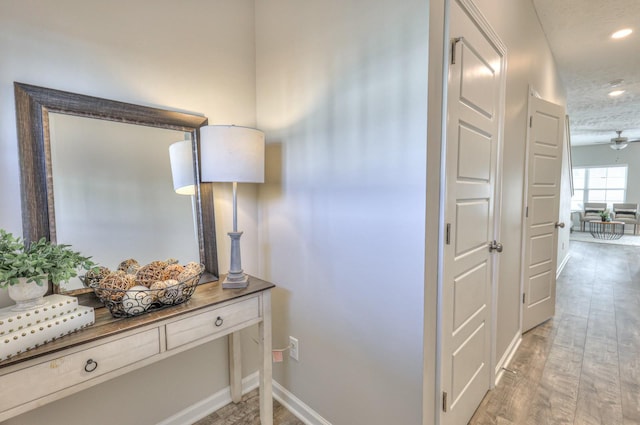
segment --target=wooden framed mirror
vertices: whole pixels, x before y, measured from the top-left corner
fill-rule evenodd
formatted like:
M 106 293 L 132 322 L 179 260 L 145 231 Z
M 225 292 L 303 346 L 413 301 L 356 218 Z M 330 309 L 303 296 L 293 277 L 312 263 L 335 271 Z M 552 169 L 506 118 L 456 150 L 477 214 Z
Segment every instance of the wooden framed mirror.
M 107 159 L 131 155 L 128 150 L 142 139 L 138 135 L 141 127 L 170 131 L 168 135 L 153 133 L 150 138 L 156 140 L 186 136 L 192 141 L 192 146 L 195 192 L 192 203 L 188 201 L 190 213 L 184 215 L 170 212 L 174 216 L 164 217 L 162 223 L 186 223 L 194 237 L 194 249 L 206 269 L 200 283 L 217 280 L 219 276 L 217 256 L 212 184 L 200 184 L 199 147 L 199 128 L 208 124 L 207 118 L 192 114 L 137 105 L 67 92 L 15 82 L 14 86 L 21 175 L 21 193 L 24 240 L 33 241 L 44 237 L 56 243 L 67 243 L 78 249 L 74 240 L 60 240 L 55 216 L 65 211 L 78 211 L 76 206 L 56 208 L 54 188 L 54 177 L 60 179 L 60 165 L 56 163 L 56 172 L 52 171 L 57 147 L 52 148 L 52 130 L 63 127 L 60 123 L 80 118 L 94 121 L 96 130 L 84 130 L 87 140 L 99 144 L 100 156 L 95 163 L 106 162 L 113 172 L 111 176 L 119 176 L 118 164 L 109 164 Z M 164 229 L 155 229 L 146 222 L 169 209 L 162 206 L 179 200 L 150 201 L 146 195 L 149 191 L 149 182 L 167 185 L 166 178 L 155 177 L 144 182 L 133 179 L 127 184 L 138 185 L 140 204 L 150 204 L 151 212 L 137 214 L 153 232 L 161 233 Z M 128 143 L 118 144 L 91 135 L 105 133 L 102 126 L 105 122 L 112 122 L 119 126 L 131 126 L 136 135 Z M 151 156 L 164 157 L 166 161 L 158 165 L 151 164 L 146 158 L 139 160 L 141 170 L 153 170 L 162 168 L 165 175 L 170 172 L 168 150 L 165 142 L 151 145 L 163 151 Z M 63 292 L 76 295 L 92 292 L 90 288 L 72 288 Z M 90 174 L 85 177 L 74 175 L 72 181 L 89 181 L 97 179 Z M 83 148 L 74 150 L 91 152 L 98 149 L 77 145 Z M 94 254 L 86 246 L 79 250 L 86 255 Z M 103 176 L 100 185 L 110 184 L 110 179 Z M 172 187 L 162 190 L 178 197 Z M 109 219 L 123 215 L 106 213 Z M 118 222 L 111 224 L 111 229 L 118 228 Z M 95 192 L 94 188 L 85 188 L 85 192 Z M 130 223 L 119 227 L 136 227 Z M 96 202 L 84 200 L 81 205 Z M 131 256 L 123 253 L 121 259 L 125 259 Z M 58 288 L 50 288 L 50 292 L 58 292 Z M 75 165 L 85 165 L 82 160 Z M 73 161 L 67 161 L 73 168 Z M 149 241 L 150 246 L 157 243 Z

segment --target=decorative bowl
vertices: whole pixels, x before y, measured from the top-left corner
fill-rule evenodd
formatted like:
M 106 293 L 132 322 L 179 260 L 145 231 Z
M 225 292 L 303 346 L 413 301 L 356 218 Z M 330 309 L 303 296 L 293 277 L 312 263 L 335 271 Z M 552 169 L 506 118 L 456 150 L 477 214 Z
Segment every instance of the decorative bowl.
M 109 310 L 113 317 L 131 317 L 172 306 L 180 304 L 188 300 L 194 293 L 204 270 L 204 265 L 200 264 L 200 269 L 198 273 L 184 280 L 180 281 L 168 286 L 162 286 L 158 288 L 149 288 L 145 286 L 138 285 L 127 289 L 118 289 L 101 287 L 99 283 L 89 285 L 100 300 Z

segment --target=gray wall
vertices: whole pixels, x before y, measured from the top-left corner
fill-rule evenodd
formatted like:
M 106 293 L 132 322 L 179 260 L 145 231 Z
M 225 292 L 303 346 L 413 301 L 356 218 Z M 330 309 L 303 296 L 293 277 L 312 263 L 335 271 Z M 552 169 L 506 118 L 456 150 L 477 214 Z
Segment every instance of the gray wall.
M 427 0 L 376 0 L 275 0 L 256 3 L 258 125 L 267 132 L 269 154 L 267 183 L 260 188 L 261 272 L 279 285 L 274 295 L 274 345 L 285 345 L 289 334 L 300 340 L 300 362 L 288 361 L 274 366 L 274 378 L 333 424 L 396 424 L 413 425 L 421 423 L 425 233 L 428 6 Z

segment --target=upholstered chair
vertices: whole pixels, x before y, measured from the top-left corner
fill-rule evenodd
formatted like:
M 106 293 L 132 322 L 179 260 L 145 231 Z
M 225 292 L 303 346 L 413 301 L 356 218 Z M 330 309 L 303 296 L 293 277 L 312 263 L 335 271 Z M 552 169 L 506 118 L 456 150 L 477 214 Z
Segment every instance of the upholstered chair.
M 597 220 L 601 220 L 601 213 L 607 209 L 607 203 L 584 203 L 584 211 L 580 213 L 580 221 L 581 231 L 585 231 L 585 223 L 590 221 Z
M 613 203 L 613 212 L 614 220 L 617 221 L 623 222 L 626 224 L 633 225 L 633 234 L 635 235 L 637 232 L 637 228 L 639 223 L 638 210 L 638 203 Z

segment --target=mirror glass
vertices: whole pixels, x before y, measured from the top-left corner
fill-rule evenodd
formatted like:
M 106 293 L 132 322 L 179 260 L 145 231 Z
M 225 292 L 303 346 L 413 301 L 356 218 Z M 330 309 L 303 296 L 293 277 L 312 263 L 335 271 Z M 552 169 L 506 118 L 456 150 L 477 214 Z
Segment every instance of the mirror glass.
M 190 134 L 178 131 L 55 113 L 49 113 L 51 168 L 55 206 L 55 242 L 73 245 L 73 249 L 92 256 L 96 263 L 114 270 L 123 259 L 134 258 L 141 264 L 174 258 L 182 264 L 192 261 L 200 262 L 193 196 L 179 195 L 174 191 L 169 158 L 169 147 L 173 142 L 190 138 Z M 62 292 L 84 288 L 78 277 L 59 287 Z
M 113 269 L 124 259 L 134 258 L 143 264 L 154 260 L 174 258 L 183 263 L 199 260 L 205 268 L 200 284 L 219 280 L 212 183 L 200 183 L 199 149 L 200 127 L 208 124 L 207 118 L 200 115 L 127 103 L 14 82 L 20 165 L 23 235 L 24 240 L 34 241 L 43 237 L 56 243 L 70 244 L 74 249 L 92 257 L 97 263 Z M 183 179 L 188 184 L 190 172 L 196 184 L 189 195 L 175 194 L 169 157 L 169 147 L 173 142 L 190 140 L 180 158 L 189 169 Z M 92 289 L 83 287 L 79 279 L 61 287 L 49 285 L 49 293 L 61 292 L 80 297 L 86 305 L 100 306 Z

